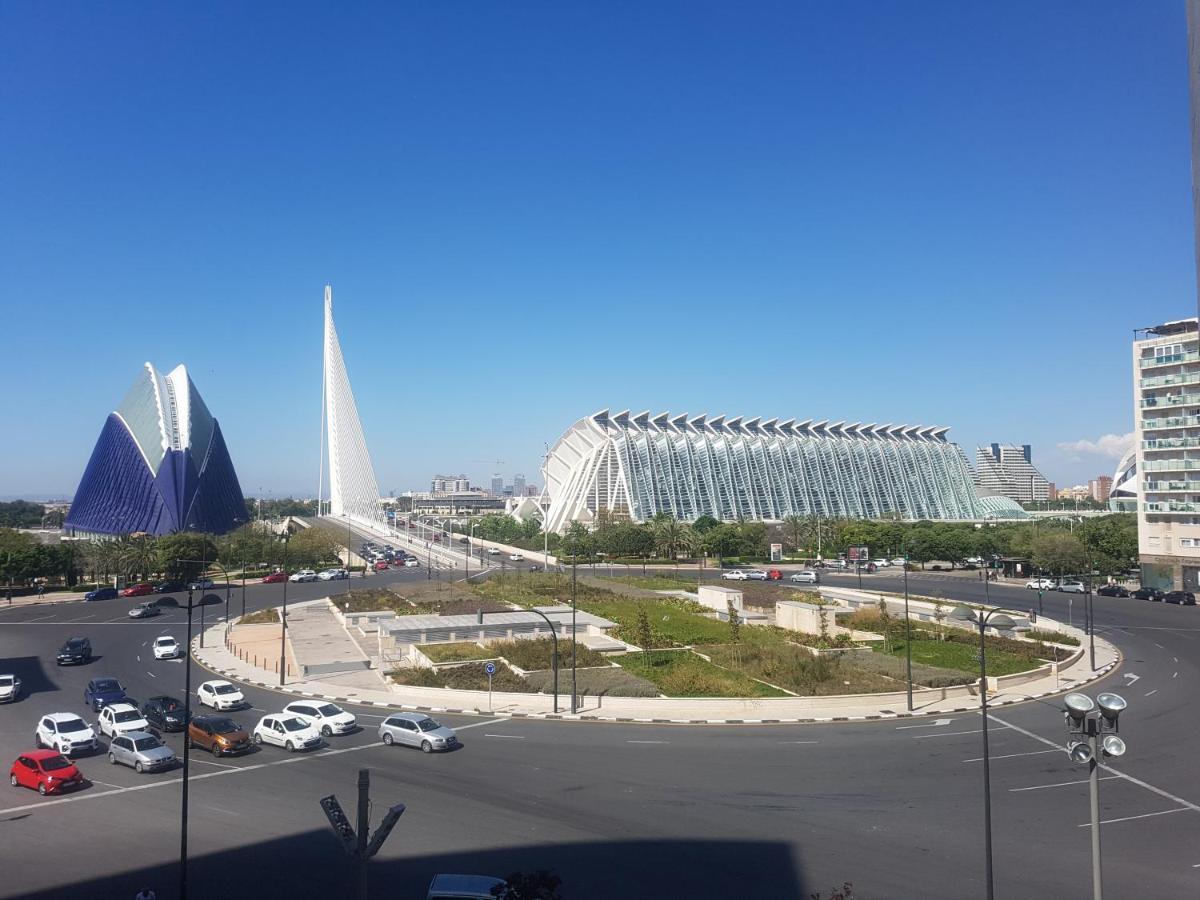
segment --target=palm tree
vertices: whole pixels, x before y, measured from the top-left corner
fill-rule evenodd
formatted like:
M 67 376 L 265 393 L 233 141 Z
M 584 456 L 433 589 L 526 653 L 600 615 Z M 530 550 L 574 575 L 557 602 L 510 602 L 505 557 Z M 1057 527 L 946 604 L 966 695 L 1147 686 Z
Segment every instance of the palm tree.
M 125 574 L 132 577 L 140 575 L 148 580 L 157 560 L 157 549 L 154 537 L 145 533 L 141 533 L 122 538 L 118 541 L 117 558 Z
M 659 513 L 650 521 L 655 538 L 656 550 L 662 555 L 673 560 L 686 541 L 687 526 L 665 513 Z

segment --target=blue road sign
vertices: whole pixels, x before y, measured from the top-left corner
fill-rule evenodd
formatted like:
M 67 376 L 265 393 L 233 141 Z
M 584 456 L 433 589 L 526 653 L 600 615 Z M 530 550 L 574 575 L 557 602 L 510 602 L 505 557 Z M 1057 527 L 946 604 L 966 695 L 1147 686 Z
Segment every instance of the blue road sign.
M 485 670 L 486 674 L 490 676 L 494 675 L 496 671 L 496 667 L 494 663 L 490 662 L 485 664 Z

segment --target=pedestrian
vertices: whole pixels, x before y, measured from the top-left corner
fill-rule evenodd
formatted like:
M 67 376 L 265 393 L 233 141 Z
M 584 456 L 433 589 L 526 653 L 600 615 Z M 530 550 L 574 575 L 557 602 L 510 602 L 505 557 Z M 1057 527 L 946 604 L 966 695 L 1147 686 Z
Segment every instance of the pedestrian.
M 44 582 L 40 581 L 37 584 L 37 595 L 40 599 L 44 595 L 45 591 L 45 587 Z

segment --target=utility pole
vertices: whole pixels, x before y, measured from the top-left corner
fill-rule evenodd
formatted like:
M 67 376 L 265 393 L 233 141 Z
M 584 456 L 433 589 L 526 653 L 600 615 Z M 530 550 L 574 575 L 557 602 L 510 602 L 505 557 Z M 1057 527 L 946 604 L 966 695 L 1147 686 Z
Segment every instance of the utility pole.
M 369 769 L 359 769 L 357 783 L 357 829 L 351 825 L 335 795 L 324 797 L 319 802 L 336 835 L 340 840 L 344 850 L 356 863 L 356 900 L 367 900 L 369 888 L 367 861 L 376 855 L 405 809 L 405 804 L 397 804 L 389 808 L 374 835 L 369 835 Z

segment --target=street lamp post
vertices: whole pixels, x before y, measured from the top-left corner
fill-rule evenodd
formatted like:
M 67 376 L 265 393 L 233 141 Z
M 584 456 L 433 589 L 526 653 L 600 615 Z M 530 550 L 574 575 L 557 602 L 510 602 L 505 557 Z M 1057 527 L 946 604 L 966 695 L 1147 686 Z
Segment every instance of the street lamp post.
M 572 702 L 571 706 L 572 714 L 576 713 L 578 708 L 577 679 L 577 655 L 576 651 L 577 637 L 576 619 L 577 603 L 576 565 L 573 557 L 572 572 L 572 674 Z
M 552 640 L 553 652 L 553 713 L 558 714 L 558 683 L 559 661 L 557 637 L 554 623 L 540 610 L 530 608 L 525 610 L 541 617 L 549 627 Z M 483 626 L 486 612 L 481 609 L 477 611 L 477 623 Z
M 281 687 L 285 684 L 286 666 L 287 655 L 286 650 L 287 612 L 286 604 L 287 600 L 287 587 L 289 580 L 287 569 L 287 558 L 288 542 L 290 538 L 290 533 L 285 531 L 281 538 L 283 543 L 283 566 L 285 578 L 282 583 L 283 589 L 281 620 L 281 652 L 279 664 L 279 683 Z
M 907 688 L 907 708 L 910 713 L 914 710 L 913 698 L 913 689 L 911 643 L 912 639 L 911 622 L 909 611 L 908 572 L 908 559 L 905 551 L 903 568 L 904 598 L 906 629 L 906 666 Z
M 985 838 L 986 894 L 988 900 L 994 899 L 991 814 L 989 746 L 987 698 L 986 653 L 985 631 L 989 624 L 996 628 L 1010 628 L 1015 624 L 1012 618 L 1004 611 L 998 608 L 977 611 L 968 606 L 958 606 L 951 612 L 950 617 L 962 621 L 970 621 L 978 627 L 980 642 L 980 689 L 982 725 Z

